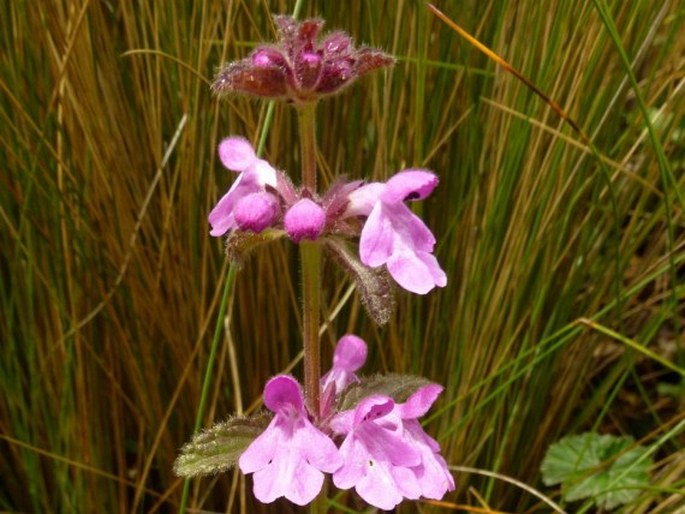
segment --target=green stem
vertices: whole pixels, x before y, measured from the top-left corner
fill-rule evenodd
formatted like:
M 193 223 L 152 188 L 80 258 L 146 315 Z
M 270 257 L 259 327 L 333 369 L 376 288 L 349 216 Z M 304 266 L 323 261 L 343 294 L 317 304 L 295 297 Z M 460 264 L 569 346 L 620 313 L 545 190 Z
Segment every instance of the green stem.
M 320 348 L 319 333 L 321 296 L 321 248 L 318 243 L 303 241 L 300 246 L 302 285 L 302 310 L 304 361 L 304 378 L 305 400 L 310 413 L 317 419 L 320 414 Z M 302 187 L 312 193 L 316 193 L 316 146 L 315 123 L 315 103 L 298 107 L 298 115 L 302 168 Z
M 201 428 L 210 388 L 213 368 L 220 340 L 223 333 L 223 323 L 227 307 L 229 294 L 232 289 L 235 275 L 235 267 L 229 265 L 228 274 L 225 283 L 216 323 L 213 339 L 203 381 L 203 383 L 199 405 L 197 409 L 195 423 L 193 433 L 197 433 Z M 190 484 L 190 479 L 186 478 L 183 488 L 181 502 L 179 508 L 179 514 L 185 514 L 189 494 Z

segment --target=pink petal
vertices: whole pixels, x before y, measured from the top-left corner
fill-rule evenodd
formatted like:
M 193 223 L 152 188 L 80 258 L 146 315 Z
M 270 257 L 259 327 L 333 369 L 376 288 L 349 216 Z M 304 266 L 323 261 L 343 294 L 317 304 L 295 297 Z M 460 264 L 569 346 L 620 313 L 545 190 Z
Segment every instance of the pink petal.
M 412 469 L 404 467 L 391 467 L 391 473 L 401 495 L 407 499 L 417 499 L 421 496 L 422 488 L 415 474 Z
M 400 492 L 387 464 L 370 461 L 368 466 L 369 470 L 365 476 L 357 483 L 355 489 L 362 499 L 368 503 L 378 508 L 385 510 L 391 510 L 404 499 Z
M 413 249 L 428 252 L 432 252 L 436 241 L 432 233 L 420 218 L 416 215 L 403 203 L 399 203 L 391 206 L 384 204 L 383 206 L 385 214 L 391 219 L 394 231 L 397 235 L 405 244 Z
M 444 287 L 447 282 L 447 278 L 445 272 L 441 268 L 436 258 L 433 254 L 427 252 L 423 252 L 419 251 L 417 254 L 419 259 L 426 265 L 430 272 L 432 276 L 436 286 L 440 287 Z
M 291 406 L 293 409 L 304 414 L 304 404 L 302 390 L 298 382 L 292 377 L 285 375 L 279 375 L 269 380 L 265 386 L 264 391 L 264 403 L 267 408 L 275 413 L 279 413 Z
M 240 456 L 238 464 L 241 471 L 245 474 L 251 473 L 259 470 L 263 468 L 272 460 L 277 449 L 281 438 L 280 430 L 276 426 L 278 420 L 274 418 L 262 434 L 260 434 Z
M 267 382 L 264 392 L 264 401 L 266 406 L 275 413 L 275 417 L 262 435 L 255 439 L 239 459 L 240 469 L 245 473 L 253 472 L 254 490 L 255 497 L 263 503 L 269 503 L 282 496 L 299 505 L 304 505 L 313 500 L 320 491 L 324 480 L 323 471 L 330 472 L 336 471 L 342 464 L 342 459 L 337 448 L 331 439 L 311 424 L 304 409 L 301 386 L 291 377 L 284 374 L 273 378 Z
M 410 169 L 396 174 L 387 181 L 386 187 L 381 196 L 381 200 L 386 203 L 393 204 L 409 200 L 417 200 L 422 199 L 429 195 L 438 184 L 438 177 L 431 172 L 419 169 Z
M 422 459 L 422 465 L 412 468 L 421 487 L 423 496 L 432 499 L 441 499 L 447 491 L 452 491 L 455 487 L 454 480 L 445 460 L 439 453 L 440 448 L 437 442 L 425 433 L 417 419 L 405 421 L 405 428 L 407 435 L 413 439 L 416 447 L 421 451 Z
M 410 467 L 421 464 L 421 459 L 420 452 L 412 445 L 412 440 L 404 436 L 402 426 L 398 425 L 395 430 L 391 430 L 376 423 L 366 422 L 363 427 L 359 427 L 355 433 L 363 442 L 369 455 L 378 460 L 387 461 L 395 466 Z
M 380 198 L 381 194 L 385 188 L 385 184 L 376 182 L 363 185 L 351 192 L 348 197 L 349 202 L 343 217 L 358 216 L 368 216 Z
M 248 167 L 245 171 L 245 174 L 248 174 L 253 182 L 261 188 L 267 185 L 276 188 L 278 184 L 277 171 L 266 161 L 262 159 L 255 159 Z
M 440 447 L 439 443 L 425 432 L 417 419 L 407 419 L 402 422 L 407 434 L 417 441 L 419 445 L 430 449 L 433 453 L 437 453 L 440 451 Z
M 363 477 L 367 469 L 367 454 L 362 444 L 352 436 L 345 439 L 340 447 L 340 453 L 343 463 L 341 467 L 333 473 L 333 483 L 340 489 L 348 489 L 355 486 Z
M 322 396 L 322 406 L 330 407 L 330 403 L 336 395 L 341 392 L 351 383 L 360 379 L 353 373 L 363 366 L 367 356 L 367 347 L 365 342 L 360 338 L 352 334 L 348 334 L 340 339 L 337 344 L 334 354 L 332 368 L 321 379 L 321 389 L 325 392 Z M 323 399 L 327 400 L 325 405 Z
M 218 238 L 236 226 L 233 212 L 234 198 L 230 191 L 222 197 L 214 208 L 210 212 L 208 216 L 208 220 L 211 226 L 210 235 Z
M 253 479 L 254 483 L 253 490 L 256 498 L 263 503 L 271 503 L 276 499 L 286 494 L 292 474 L 292 462 L 289 454 L 289 449 L 285 441 L 279 441 L 275 453 L 271 462 L 266 466 L 253 474 Z
M 434 276 L 431 270 L 415 253 L 408 249 L 395 252 L 387 262 L 387 268 L 391 275 L 401 287 L 411 292 L 418 294 L 426 294 L 436 286 Z
M 304 198 L 291 207 L 285 214 L 284 219 L 284 226 L 286 231 L 292 240 L 297 243 L 303 239 L 316 240 L 322 232 L 325 226 L 326 218 L 324 210 L 317 204 L 308 198 Z
M 394 230 L 391 221 L 385 214 L 382 206 L 379 202 L 372 210 L 361 232 L 359 247 L 361 261 L 368 266 L 372 267 L 376 267 L 385 263 L 391 255 L 393 251 Z
M 299 445 L 299 451 L 306 461 L 316 468 L 322 471 L 331 473 L 337 470 L 342 464 L 342 458 L 338 449 L 331 439 L 310 424 L 310 429 L 306 430 L 302 430 L 298 436 L 297 444 Z
M 258 233 L 270 226 L 274 221 L 277 216 L 279 206 L 278 201 L 272 194 L 264 192 L 256 192 L 248 195 L 242 198 L 236 203 L 234 211 L 234 216 L 238 227 L 242 230 L 249 230 Z
M 418 389 L 409 397 L 405 403 L 397 405 L 401 418 L 406 419 L 418 418 L 426 414 L 434 402 L 444 389 L 441 385 L 435 384 L 429 384 Z
M 339 413 L 334 416 L 329 423 L 329 426 L 334 433 L 340 435 L 344 435 L 348 433 L 353 430 L 355 421 L 355 409 L 351 409 Z
M 288 478 L 284 475 L 283 479 L 287 479 L 286 491 L 284 496 L 292 502 L 298 505 L 303 506 L 311 502 L 318 494 L 321 490 L 324 479 L 324 474 L 306 462 L 303 459 Z
M 223 165 L 230 170 L 241 172 L 248 168 L 257 158 L 253 148 L 249 141 L 242 137 L 234 136 L 225 139 L 221 141 L 218 147 L 218 154 Z
M 391 412 L 395 405 L 394 401 L 388 396 L 376 395 L 371 395 L 361 400 L 354 409 L 354 426 L 357 427 L 361 424 L 384 416 Z
M 352 334 L 347 334 L 341 338 L 338 342 L 334 353 L 333 362 L 334 367 L 339 367 L 347 371 L 352 372 L 356 371 L 362 367 L 366 360 L 367 356 L 367 344 L 359 337 Z
M 453 491 L 455 487 L 454 479 L 448 468 L 446 463 L 443 457 L 437 453 L 431 453 L 425 455 L 421 466 L 415 470 L 416 477 L 421 488 L 421 495 L 427 498 L 439 500 L 443 498 L 447 491 Z

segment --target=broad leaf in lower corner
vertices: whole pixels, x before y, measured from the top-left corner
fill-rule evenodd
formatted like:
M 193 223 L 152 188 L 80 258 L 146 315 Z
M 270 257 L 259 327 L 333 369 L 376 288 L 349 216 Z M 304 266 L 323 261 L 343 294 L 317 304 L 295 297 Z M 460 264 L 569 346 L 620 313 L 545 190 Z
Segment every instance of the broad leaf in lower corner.
M 191 477 L 197 475 L 211 474 L 226 470 L 235 465 L 239 457 L 245 450 L 265 429 L 271 418 L 267 413 L 251 417 L 234 417 L 224 422 L 219 423 L 195 435 L 190 442 L 183 446 L 180 456 L 176 459 L 174 470 L 178 476 Z
M 551 445 L 541 465 L 543 481 L 548 486 L 561 484 L 563 497 L 567 501 L 572 501 L 591 498 L 598 507 L 609 510 L 630 502 L 638 496 L 641 488 L 649 486 L 649 477 L 648 470 L 652 463 L 651 459 L 647 456 L 647 448 L 635 446 L 632 438 L 585 433 L 580 435 L 568 436 Z

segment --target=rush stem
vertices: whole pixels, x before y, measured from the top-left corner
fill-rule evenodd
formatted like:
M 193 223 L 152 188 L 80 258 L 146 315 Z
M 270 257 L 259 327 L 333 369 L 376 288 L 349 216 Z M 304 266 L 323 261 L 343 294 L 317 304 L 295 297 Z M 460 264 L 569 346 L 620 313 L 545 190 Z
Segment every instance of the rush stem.
M 304 384 L 306 404 L 311 415 L 318 419 L 320 412 L 320 378 L 321 374 L 319 333 L 321 300 L 321 266 L 322 254 L 320 245 L 315 242 L 301 241 L 300 247 L 302 286 L 302 313 L 304 356 Z M 302 169 L 302 187 L 312 193 L 316 193 L 316 147 L 315 124 L 315 103 L 298 107 L 298 115 L 301 155 Z

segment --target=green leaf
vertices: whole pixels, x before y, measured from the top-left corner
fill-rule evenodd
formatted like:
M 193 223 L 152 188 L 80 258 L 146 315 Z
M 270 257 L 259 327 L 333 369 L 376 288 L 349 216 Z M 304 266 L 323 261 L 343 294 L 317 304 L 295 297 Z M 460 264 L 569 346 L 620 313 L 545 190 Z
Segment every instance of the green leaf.
M 226 254 L 230 261 L 236 266 L 241 267 L 246 259 L 253 250 L 259 246 L 278 240 L 284 236 L 285 232 L 281 230 L 271 229 L 267 229 L 257 234 L 252 232 L 248 232 L 237 230 L 231 231 L 226 238 Z
M 609 482 L 605 492 L 598 496 L 597 503 L 601 508 L 611 509 L 629 502 L 636 498 L 640 494 L 640 489 L 650 485 L 649 469 L 652 464 L 651 458 L 646 456 L 648 449 L 638 446 L 622 454 L 608 470 Z
M 195 435 L 190 442 L 183 446 L 180 456 L 176 459 L 174 470 L 177 475 L 188 477 L 215 473 L 227 470 L 236 464 L 239 457 L 243 452 L 265 429 L 271 418 L 271 414 L 263 413 L 252 417 L 234 417 L 224 422 L 219 423 L 204 431 Z
M 586 470 L 597 468 L 601 462 L 596 445 L 591 444 L 593 433 L 586 433 L 579 435 L 566 437 L 550 446 L 542 463 L 541 468 L 544 484 L 549 486 L 565 482 L 569 482 L 575 478 L 581 477 Z
M 562 484 L 563 497 L 567 502 L 590 498 L 602 509 L 612 509 L 631 501 L 639 495 L 640 489 L 649 485 L 649 477 L 648 470 L 651 464 L 651 459 L 647 457 L 647 448 L 636 446 L 631 438 L 585 433 L 580 435 L 568 436 L 550 446 L 541 466 L 543 482 L 548 485 Z
M 396 304 L 394 283 L 384 266 L 373 268 L 364 265 L 348 247 L 346 243 L 337 238 L 326 238 L 326 248 L 331 256 L 348 274 L 354 281 L 360 296 L 363 305 L 369 315 L 377 325 L 382 326 L 388 322 L 394 310 Z
M 415 391 L 421 387 L 432 383 L 427 379 L 419 376 L 395 374 L 375 375 L 368 377 L 363 377 L 360 382 L 352 385 L 345 390 L 338 403 L 339 410 L 347 410 L 355 407 L 361 399 L 373 394 L 379 394 L 389 396 L 396 402 L 400 403 L 406 401 Z

